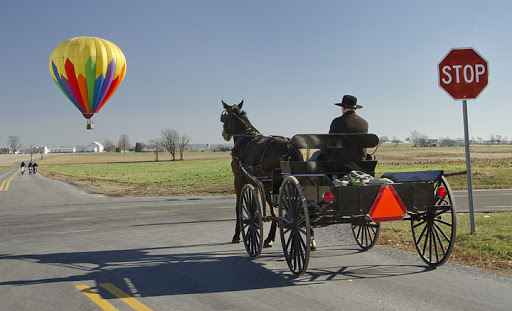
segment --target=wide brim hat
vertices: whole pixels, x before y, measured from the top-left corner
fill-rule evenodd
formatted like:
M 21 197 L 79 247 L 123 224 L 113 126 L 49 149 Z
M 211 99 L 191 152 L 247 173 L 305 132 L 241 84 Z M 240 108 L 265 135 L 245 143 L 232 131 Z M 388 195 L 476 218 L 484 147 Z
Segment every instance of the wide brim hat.
M 364 108 L 362 107 L 364 106 L 357 105 L 357 99 L 355 96 L 349 95 L 345 95 L 342 100 L 341 103 L 335 103 L 335 105 L 347 108 L 358 109 Z

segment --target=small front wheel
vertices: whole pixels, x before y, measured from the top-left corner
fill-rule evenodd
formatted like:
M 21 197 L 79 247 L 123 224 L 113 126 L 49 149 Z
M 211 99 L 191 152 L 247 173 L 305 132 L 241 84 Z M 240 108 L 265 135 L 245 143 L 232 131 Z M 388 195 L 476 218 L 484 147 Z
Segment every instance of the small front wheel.
M 361 248 L 363 251 L 367 251 L 376 245 L 380 232 L 380 222 L 371 222 L 365 221 L 363 222 L 356 222 L 351 224 L 353 234 L 356 242 Z
M 296 275 L 302 275 L 306 270 L 308 266 L 311 250 L 310 246 L 311 236 L 311 231 L 308 210 L 304 194 L 301 186 L 296 178 L 292 176 L 288 176 L 284 180 L 281 186 L 279 196 L 279 216 L 278 220 L 282 245 L 285 258 L 290 270 Z
M 240 203 L 238 207 L 239 211 L 239 219 L 240 229 L 246 250 L 250 257 L 254 258 L 258 257 L 261 253 L 263 242 L 263 232 L 262 211 L 259 197 L 257 192 L 253 186 L 247 183 L 242 189 Z

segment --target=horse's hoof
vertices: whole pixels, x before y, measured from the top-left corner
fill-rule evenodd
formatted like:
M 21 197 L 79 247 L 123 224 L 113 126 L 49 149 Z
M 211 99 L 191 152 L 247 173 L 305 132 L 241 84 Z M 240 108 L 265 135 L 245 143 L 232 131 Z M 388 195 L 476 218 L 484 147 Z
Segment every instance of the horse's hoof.
M 273 241 L 265 241 L 263 247 L 266 248 L 271 248 L 273 244 Z
M 311 251 L 315 251 L 316 249 L 316 243 L 314 239 L 311 239 L 311 242 L 310 247 Z
M 234 237 L 231 242 L 232 244 L 236 244 L 240 243 L 240 238 L 238 237 Z

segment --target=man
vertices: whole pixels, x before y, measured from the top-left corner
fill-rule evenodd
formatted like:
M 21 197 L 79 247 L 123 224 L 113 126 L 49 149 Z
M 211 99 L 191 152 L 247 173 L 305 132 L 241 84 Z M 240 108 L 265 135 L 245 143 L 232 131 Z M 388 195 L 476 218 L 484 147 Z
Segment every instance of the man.
M 329 133 L 353 133 L 368 134 L 368 122 L 356 114 L 356 110 L 364 107 L 357 105 L 357 97 L 350 95 L 345 95 L 340 103 L 335 103 L 335 105 L 342 107 L 342 116 L 336 118 L 331 122 Z M 366 158 L 366 149 L 355 147 L 349 147 L 338 150 L 331 150 L 328 161 L 351 162 L 346 165 L 347 169 L 358 169 L 354 162 L 358 162 Z
M 359 133 L 368 134 L 368 122 L 356 114 L 356 109 L 360 109 L 364 107 L 357 105 L 357 97 L 350 95 L 345 95 L 343 98 L 341 103 L 335 103 L 335 105 L 342 107 L 342 116 L 336 118 L 331 122 L 329 133 Z

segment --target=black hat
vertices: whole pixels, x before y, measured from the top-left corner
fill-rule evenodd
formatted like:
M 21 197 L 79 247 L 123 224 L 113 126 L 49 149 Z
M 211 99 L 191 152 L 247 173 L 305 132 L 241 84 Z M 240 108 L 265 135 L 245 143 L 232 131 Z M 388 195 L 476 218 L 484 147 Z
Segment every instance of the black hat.
M 357 99 L 355 96 L 349 95 L 345 95 L 343 98 L 341 103 L 335 103 L 335 105 L 347 108 L 359 109 L 363 108 L 363 106 L 357 105 Z

